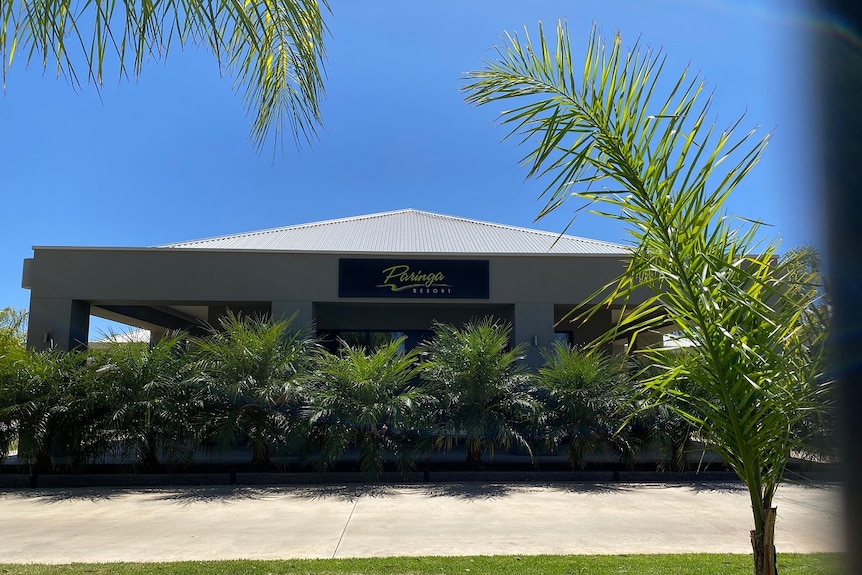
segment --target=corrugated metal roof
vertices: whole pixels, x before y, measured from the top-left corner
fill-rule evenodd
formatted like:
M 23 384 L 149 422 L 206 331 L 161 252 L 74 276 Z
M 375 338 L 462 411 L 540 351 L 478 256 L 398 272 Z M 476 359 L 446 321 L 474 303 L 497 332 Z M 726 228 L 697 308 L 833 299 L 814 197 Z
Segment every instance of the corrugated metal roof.
M 158 246 L 185 249 L 218 249 L 235 250 L 370 253 L 457 254 L 552 254 L 621 255 L 630 253 L 626 246 L 595 240 L 438 214 L 410 209 L 304 224 Z

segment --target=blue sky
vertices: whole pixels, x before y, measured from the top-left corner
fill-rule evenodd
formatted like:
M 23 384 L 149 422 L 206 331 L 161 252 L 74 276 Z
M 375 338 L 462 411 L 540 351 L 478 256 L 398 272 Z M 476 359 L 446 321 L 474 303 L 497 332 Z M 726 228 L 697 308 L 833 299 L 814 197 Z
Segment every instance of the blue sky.
M 820 243 L 816 169 L 813 160 L 811 77 L 813 20 L 801 0 L 533 0 L 368 0 L 331 0 L 324 126 L 318 141 L 298 149 L 289 141 L 275 157 L 270 146 L 258 154 L 248 140 L 249 120 L 229 77 L 221 77 L 214 57 L 200 49 L 175 50 L 164 62 L 148 62 L 137 82 L 108 79 L 100 95 L 86 85 L 77 94 L 66 81 L 18 60 L 8 76 L 5 96 L 0 96 L 0 195 L 4 211 L 0 235 L 0 306 L 28 307 L 29 292 L 20 288 L 21 264 L 36 245 L 143 246 L 404 208 L 412 208 L 557 232 L 567 224 L 575 204 L 535 223 L 543 181 L 524 181 L 525 171 L 518 166 L 523 151 L 494 123 L 501 107 L 474 108 L 462 102 L 462 72 L 479 68 L 504 31 L 535 30 L 540 18 L 548 26 L 565 17 L 577 51 L 584 47 L 593 21 L 607 38 L 619 30 L 624 43 L 660 48 L 668 55 L 666 74 L 673 79 L 687 65 L 701 73 L 714 95 L 713 120 L 722 128 L 745 112 L 742 128 L 774 132 L 763 161 L 735 192 L 729 207 L 735 214 L 767 221 L 786 247 Z M 624 233 L 604 219 L 580 215 L 570 234 L 621 242 Z

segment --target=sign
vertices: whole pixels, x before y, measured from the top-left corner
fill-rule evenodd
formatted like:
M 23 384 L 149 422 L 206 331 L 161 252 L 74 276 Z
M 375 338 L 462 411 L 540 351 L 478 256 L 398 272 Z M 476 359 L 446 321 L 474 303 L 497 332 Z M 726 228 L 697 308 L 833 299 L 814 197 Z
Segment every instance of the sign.
M 415 260 L 385 259 L 345 259 L 339 259 L 339 297 L 427 298 L 456 298 L 489 299 L 489 265 L 487 260 Z

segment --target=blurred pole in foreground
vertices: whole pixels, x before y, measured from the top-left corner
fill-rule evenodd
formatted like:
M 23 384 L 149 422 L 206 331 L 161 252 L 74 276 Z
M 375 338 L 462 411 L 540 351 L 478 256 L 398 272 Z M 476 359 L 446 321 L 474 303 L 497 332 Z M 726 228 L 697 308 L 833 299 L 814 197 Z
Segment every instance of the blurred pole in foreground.
M 818 0 L 819 21 L 828 24 L 817 35 L 817 94 L 819 98 L 819 149 L 824 210 L 826 216 L 827 274 L 830 295 L 833 303 L 832 318 L 833 336 L 831 345 L 838 382 L 838 408 L 844 487 L 844 511 L 847 557 L 846 574 L 862 574 L 862 430 L 862 7 L 858 0 Z

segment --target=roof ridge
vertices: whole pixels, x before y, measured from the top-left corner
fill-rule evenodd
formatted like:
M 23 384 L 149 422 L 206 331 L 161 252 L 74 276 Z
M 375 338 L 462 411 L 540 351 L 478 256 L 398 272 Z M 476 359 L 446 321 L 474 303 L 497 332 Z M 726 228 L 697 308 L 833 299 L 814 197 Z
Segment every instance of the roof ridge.
M 309 228 L 349 221 L 355 221 L 380 217 L 418 210 L 408 209 L 401 209 L 386 212 L 382 212 L 337 218 L 313 222 L 308 222 L 245 232 L 241 232 L 232 234 L 226 234 L 166 244 L 162 244 L 154 247 L 172 247 L 181 246 L 226 239 L 231 238 L 239 238 L 250 237 L 296 229 Z
M 481 226 L 493 229 L 532 235 L 538 237 L 552 239 L 556 242 L 562 240 L 569 240 L 596 246 L 625 249 L 626 245 L 579 236 L 500 223 L 409 208 L 358 215 L 313 222 L 308 222 L 264 229 L 209 237 L 160 245 L 155 247 L 168 248 L 177 248 L 199 246 L 220 241 L 244 239 L 277 234 L 289 231 L 318 228 L 350 222 L 366 221 L 394 216 L 401 214 L 413 214 L 424 217 Z

